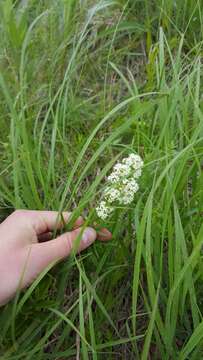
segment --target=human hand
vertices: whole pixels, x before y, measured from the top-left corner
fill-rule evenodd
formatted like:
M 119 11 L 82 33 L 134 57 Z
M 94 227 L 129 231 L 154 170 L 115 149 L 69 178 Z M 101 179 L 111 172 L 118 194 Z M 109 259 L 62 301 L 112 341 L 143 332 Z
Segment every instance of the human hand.
M 16 293 L 17 289 L 26 287 L 51 263 L 55 261 L 61 260 L 68 256 L 73 248 L 74 240 L 81 236 L 79 244 L 78 251 L 82 251 L 88 247 L 96 240 L 97 234 L 93 228 L 87 227 L 82 231 L 81 225 L 83 224 L 83 220 L 80 216 L 75 223 L 72 231 L 63 234 L 52 240 L 50 240 L 52 233 L 55 229 L 59 229 L 63 228 L 63 220 L 58 216 L 58 212 L 52 211 L 17 210 L 9 216 L 5 221 L 0 224 L 0 305 L 4 304 Z M 111 238 L 111 234 L 104 228 L 104 235 L 100 240 L 107 240 Z M 62 214 L 64 221 L 67 222 L 71 214 L 66 212 Z

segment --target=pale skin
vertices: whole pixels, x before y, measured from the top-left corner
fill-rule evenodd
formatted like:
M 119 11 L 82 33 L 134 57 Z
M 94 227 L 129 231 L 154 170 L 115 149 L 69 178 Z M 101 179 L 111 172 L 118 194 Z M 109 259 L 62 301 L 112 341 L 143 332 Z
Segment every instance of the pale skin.
M 101 240 L 109 240 L 112 234 L 105 229 L 102 229 L 102 233 L 98 235 L 93 227 L 82 228 L 83 220 L 80 216 L 74 224 L 72 231 L 64 233 L 54 239 L 50 240 L 53 231 L 57 229 L 62 229 L 64 225 L 64 221 L 67 223 L 70 218 L 71 214 L 67 212 L 62 213 L 62 217 L 57 214 L 59 212 L 51 211 L 17 210 L 10 215 L 7 219 L 0 224 L 0 306 L 5 304 L 15 295 L 17 290 L 27 287 L 49 264 L 65 259 L 72 252 L 74 244 L 78 245 L 77 251 L 79 252 L 89 247 L 95 241 L 97 237 Z

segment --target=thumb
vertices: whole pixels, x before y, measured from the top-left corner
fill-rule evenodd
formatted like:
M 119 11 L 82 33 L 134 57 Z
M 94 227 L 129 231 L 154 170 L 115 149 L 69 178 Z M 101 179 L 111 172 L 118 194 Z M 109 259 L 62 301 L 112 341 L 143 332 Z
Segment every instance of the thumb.
M 37 243 L 33 244 L 31 250 L 29 258 L 29 268 L 31 272 L 30 276 L 30 280 L 37 275 L 51 263 L 51 262 L 61 260 L 68 256 L 72 250 L 76 250 L 79 252 L 85 249 L 91 245 L 96 239 L 97 235 L 95 230 L 91 227 L 87 227 L 83 231 L 81 227 L 70 232 L 65 233 L 52 240 L 41 243 Z

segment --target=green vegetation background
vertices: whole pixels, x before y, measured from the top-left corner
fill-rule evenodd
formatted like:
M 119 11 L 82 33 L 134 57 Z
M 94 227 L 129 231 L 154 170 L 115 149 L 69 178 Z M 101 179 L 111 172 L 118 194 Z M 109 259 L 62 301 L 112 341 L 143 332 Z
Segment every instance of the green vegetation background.
M 97 243 L 77 258 L 71 257 L 50 271 L 46 270 L 31 287 L 22 293 L 19 299 L 0 310 L 0 353 L 1 359 L 154 359 L 203 359 L 203 265 L 202 261 L 203 229 L 203 91 L 202 80 L 203 6 L 201 0 L 114 1 L 66 0 L 2 0 L 0 6 L 0 201 L 2 221 L 14 208 L 70 210 L 86 214 L 89 224 L 95 220 L 94 209 L 99 197 L 105 175 L 117 159 L 135 150 L 143 157 L 145 164 L 140 191 L 130 209 L 117 211 L 114 221 L 108 225 L 113 232 L 113 240 L 107 244 Z

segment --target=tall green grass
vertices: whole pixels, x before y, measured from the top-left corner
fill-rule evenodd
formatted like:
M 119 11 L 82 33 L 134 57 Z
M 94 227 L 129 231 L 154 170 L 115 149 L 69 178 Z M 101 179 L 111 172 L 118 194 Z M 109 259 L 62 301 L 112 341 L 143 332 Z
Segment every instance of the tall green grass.
M 106 244 L 95 243 L 91 248 L 76 258 L 72 257 L 52 268 L 52 263 L 17 300 L 0 310 L 0 353 L 1 359 L 175 359 L 203 359 L 202 249 L 203 241 L 202 215 L 203 211 L 203 158 L 202 37 L 203 33 L 202 6 L 200 0 L 164 1 L 77 1 L 17 1 L 5 0 L 1 2 L 0 43 L 0 155 L 1 159 L 0 200 L 2 221 L 14 208 L 74 210 L 74 216 L 85 214 L 89 224 L 95 221 L 94 208 L 98 201 L 105 177 L 116 160 L 129 152 L 136 151 L 143 157 L 145 164 L 139 193 L 129 209 L 117 211 L 113 222 L 108 225 L 113 234 L 113 240 Z

